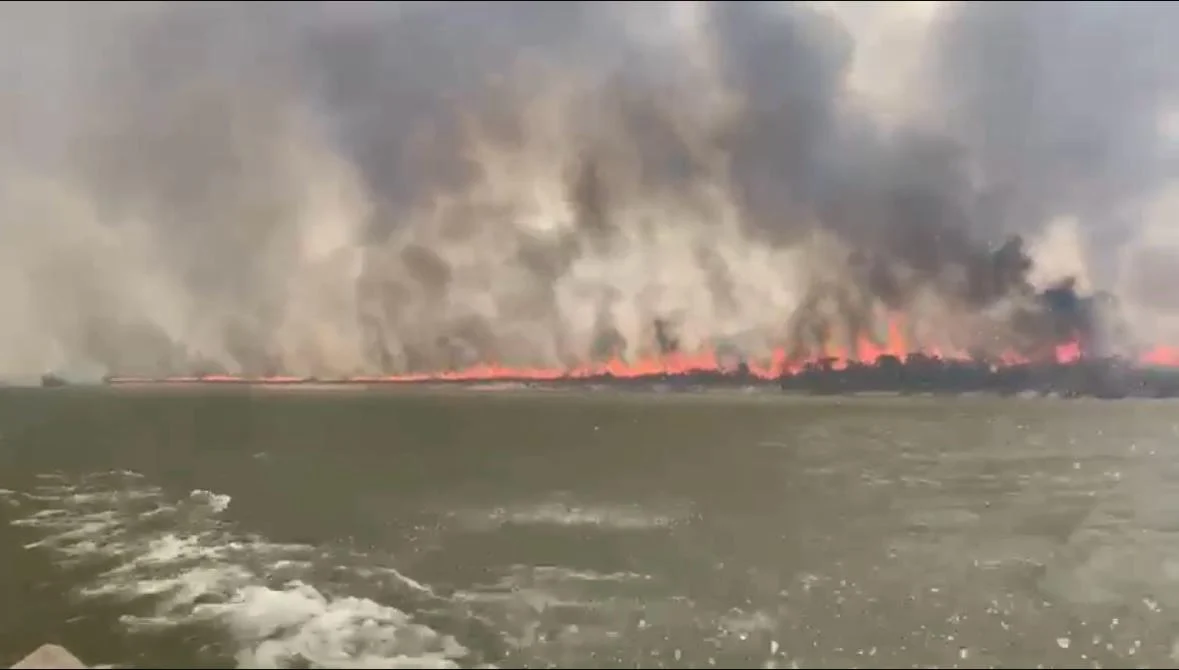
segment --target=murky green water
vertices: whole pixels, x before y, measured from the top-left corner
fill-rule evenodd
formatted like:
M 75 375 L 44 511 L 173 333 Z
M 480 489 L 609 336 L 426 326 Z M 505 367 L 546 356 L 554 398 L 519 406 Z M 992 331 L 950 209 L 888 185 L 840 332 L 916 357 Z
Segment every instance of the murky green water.
M 1174 665 L 1179 648 L 1179 406 L 1172 403 L 920 398 L 801 399 L 772 394 L 641 394 L 437 391 L 352 392 L 8 389 L 0 394 L 0 596 L 0 664 L 48 640 L 63 643 L 89 662 L 146 667 L 444 667 L 448 666 L 569 667 L 1125 666 Z

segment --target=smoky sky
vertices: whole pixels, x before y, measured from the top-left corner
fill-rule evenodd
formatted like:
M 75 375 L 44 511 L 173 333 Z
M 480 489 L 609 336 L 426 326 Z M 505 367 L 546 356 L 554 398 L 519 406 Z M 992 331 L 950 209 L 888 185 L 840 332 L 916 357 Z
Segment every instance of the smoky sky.
M 863 100 L 852 84 L 857 63 L 879 56 L 839 10 L 792 3 L 428 2 L 146 3 L 7 3 L 0 14 L 0 375 L 173 374 L 207 372 L 333 376 L 449 369 L 479 363 L 567 367 L 602 358 L 720 347 L 757 359 L 781 347 L 800 356 L 861 337 L 881 338 L 891 314 L 903 314 L 913 344 L 986 352 L 1041 351 L 1072 331 L 1042 291 L 1074 277 L 1079 290 L 1117 295 L 1131 325 L 1118 346 L 1179 342 L 1179 310 L 1165 287 L 1175 280 L 1179 240 L 1168 217 L 1179 205 L 1172 182 L 1179 129 L 1179 47 L 1168 37 L 1179 16 L 1169 3 L 944 3 L 922 26 L 916 68 L 877 71 L 906 82 L 901 95 L 914 111 L 898 120 Z

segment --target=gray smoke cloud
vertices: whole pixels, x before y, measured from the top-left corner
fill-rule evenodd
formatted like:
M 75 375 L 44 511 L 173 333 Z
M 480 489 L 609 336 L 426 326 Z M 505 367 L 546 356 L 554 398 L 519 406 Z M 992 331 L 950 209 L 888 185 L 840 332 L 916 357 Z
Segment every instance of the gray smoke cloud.
M 177 374 L 199 372 L 333 376 L 450 369 L 482 362 L 550 367 L 712 346 L 763 359 L 780 347 L 800 356 L 863 336 L 881 338 L 889 313 L 905 313 L 911 342 L 966 351 L 1037 353 L 1087 327 L 1072 290 L 1041 292 L 1073 275 L 1079 290 L 1107 290 L 1120 298 L 1131 332 L 1106 348 L 1179 340 L 1179 302 L 1159 289 L 1175 279 L 1179 240 L 1168 219 L 1179 207 L 1172 170 L 1179 129 L 1179 46 L 1167 37 L 1179 14 L 1172 4 L 948 3 L 919 21 L 923 37 L 909 72 L 881 70 L 865 14 L 905 8 L 774 3 L 172 3 L 7 3 L 0 12 L 0 375 Z M 856 72 L 875 64 L 874 81 L 900 80 L 909 109 L 898 117 L 855 89 Z

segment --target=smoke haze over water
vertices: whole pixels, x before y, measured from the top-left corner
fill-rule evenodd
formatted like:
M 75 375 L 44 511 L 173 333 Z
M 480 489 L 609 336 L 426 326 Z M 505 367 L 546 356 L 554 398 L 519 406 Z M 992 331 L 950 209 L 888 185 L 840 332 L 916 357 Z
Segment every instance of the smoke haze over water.
M 1053 339 L 1035 291 L 1072 275 L 1082 290 L 1108 290 L 1120 298 L 1136 342 L 1179 344 L 1179 303 L 1170 287 L 1179 275 L 1179 183 L 1174 177 L 1179 129 L 1179 6 L 1163 3 L 720 3 L 178 3 L 6 3 L 0 16 L 0 375 L 173 374 L 200 371 L 318 375 L 438 370 L 483 362 L 567 366 L 620 352 L 633 357 L 714 344 L 758 357 L 781 345 L 798 353 L 863 334 L 880 337 L 888 311 L 905 312 L 915 342 L 966 349 L 1037 351 Z

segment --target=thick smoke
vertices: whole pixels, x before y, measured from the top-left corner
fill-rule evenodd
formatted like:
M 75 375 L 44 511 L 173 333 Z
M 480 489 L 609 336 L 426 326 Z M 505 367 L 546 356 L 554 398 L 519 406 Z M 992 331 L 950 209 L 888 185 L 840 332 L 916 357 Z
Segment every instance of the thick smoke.
M 565 367 L 618 354 L 631 358 L 712 345 L 756 359 L 783 345 L 799 356 L 863 336 L 881 338 L 890 313 L 905 313 L 912 343 L 994 354 L 1013 349 L 1036 355 L 1077 336 L 1110 352 L 1179 335 L 1179 307 L 1169 290 L 1179 246 L 1168 217 L 1177 208 L 1172 144 L 1179 135 L 1179 45 L 1167 37 L 1179 14 L 1173 5 L 962 3 L 914 14 L 916 3 L 851 5 L 760 3 L 180 3 L 8 3 L 0 14 L 0 374 L 167 374 L 216 371 L 332 376 L 446 369 L 480 362 Z M 1094 315 L 1125 311 L 1131 328 L 1095 328 Z M 1119 296 L 1123 310 L 1077 296 L 1098 288 Z M 880 38 L 882 27 L 906 27 L 904 49 Z

